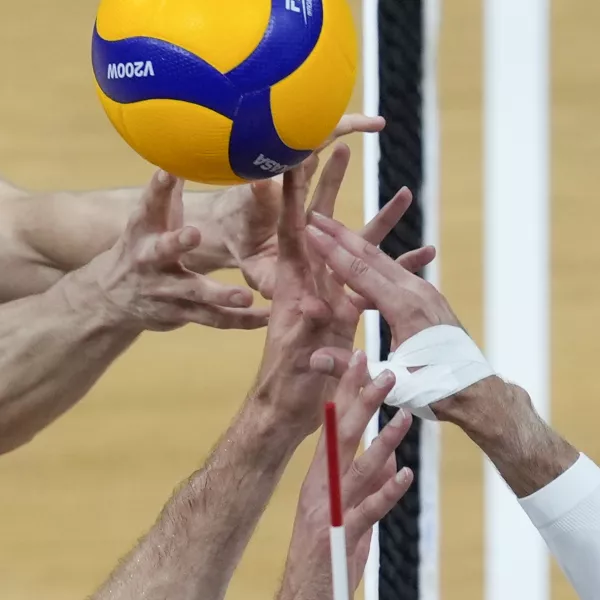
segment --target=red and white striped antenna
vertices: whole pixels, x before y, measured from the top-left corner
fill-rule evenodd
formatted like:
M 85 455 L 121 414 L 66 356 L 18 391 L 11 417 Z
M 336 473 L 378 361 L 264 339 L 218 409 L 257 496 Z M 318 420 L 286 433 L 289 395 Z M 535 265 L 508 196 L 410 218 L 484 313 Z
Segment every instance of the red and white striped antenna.
M 336 406 L 334 402 L 328 402 L 325 406 L 325 429 L 328 465 L 330 516 L 330 539 L 333 593 L 333 600 L 349 600 L 349 586 L 345 529 L 343 521 L 343 514 L 341 490 L 341 483 L 339 463 Z

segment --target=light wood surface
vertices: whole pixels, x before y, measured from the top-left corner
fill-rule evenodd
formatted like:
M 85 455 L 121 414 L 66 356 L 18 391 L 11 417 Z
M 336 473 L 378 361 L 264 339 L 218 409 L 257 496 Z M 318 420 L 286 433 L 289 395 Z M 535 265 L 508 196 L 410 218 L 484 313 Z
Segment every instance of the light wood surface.
M 152 522 L 174 486 L 200 464 L 241 402 L 255 372 L 263 339 L 263 333 L 226 333 L 190 327 L 174 334 L 148 335 L 120 360 L 81 405 L 25 448 L 0 460 L 0 597 L 8 599 L 77 600 L 88 595 Z M 558 428 L 595 459 L 600 459 L 597 425 L 600 384 L 597 375 L 600 253 L 597 231 L 600 146 L 600 70 L 596 65 L 600 4 L 592 0 L 554 0 L 552 18 L 553 53 L 552 86 L 552 187 L 553 419 Z M 105 118 L 93 92 L 89 47 L 96 2 L 89 0 L 4 2 L 0 14 L 0 49 L 2 77 L 0 92 L 0 172 L 11 180 L 35 190 L 81 189 L 143 185 L 152 170 L 117 137 Z M 443 288 L 468 328 L 481 341 L 481 137 L 481 1 L 454 0 L 445 3 L 439 65 L 442 121 Z M 445 599 L 477 600 L 482 597 L 483 558 L 481 457 L 458 431 L 444 428 L 442 518 L 442 586 Z M 299 487 L 312 451 L 313 439 L 297 453 L 230 588 L 230 599 L 259 600 L 272 597 L 280 576 Z M 353 227 L 361 224 L 361 139 L 353 138 L 353 165 L 341 198 L 339 216 Z M 561 575 L 554 573 L 554 598 L 574 598 Z M 357 90 L 351 109 L 360 110 L 361 100 Z M 357 22 L 361 18 L 357 0 L 353 0 Z

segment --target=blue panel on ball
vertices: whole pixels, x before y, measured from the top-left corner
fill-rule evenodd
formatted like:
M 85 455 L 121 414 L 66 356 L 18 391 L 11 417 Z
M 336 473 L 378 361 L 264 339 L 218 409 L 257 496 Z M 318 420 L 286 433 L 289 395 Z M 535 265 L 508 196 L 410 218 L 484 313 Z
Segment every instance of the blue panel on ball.
M 301 66 L 313 50 L 319 38 L 322 29 L 323 19 L 322 0 L 272 0 L 271 16 L 265 35 L 253 53 L 242 63 L 227 74 L 230 79 L 243 93 L 271 86 L 287 77 Z
M 295 150 L 290 148 L 282 142 L 277 132 L 272 119 L 270 101 L 270 88 L 261 91 L 247 94 L 243 97 L 235 118 L 231 135 L 229 152 L 231 168 L 239 176 L 246 179 L 264 179 L 282 173 L 290 167 L 297 165 L 311 154 L 311 150 Z
M 100 36 L 95 27 L 93 37 L 92 54 L 93 66 L 97 82 L 104 93 L 114 101 L 125 104 L 154 99 L 172 99 L 196 104 L 206 107 L 231 119 L 234 117 L 241 95 L 227 77 L 197 56 L 178 46 L 154 38 L 136 37 L 115 41 L 107 41 Z

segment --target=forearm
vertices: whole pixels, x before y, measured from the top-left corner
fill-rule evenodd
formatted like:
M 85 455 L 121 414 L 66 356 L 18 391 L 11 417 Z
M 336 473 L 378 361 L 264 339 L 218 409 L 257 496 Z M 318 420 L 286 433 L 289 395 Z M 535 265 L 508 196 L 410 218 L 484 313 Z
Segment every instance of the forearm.
M 153 528 L 92 599 L 97 600 L 156 600 L 168 597 L 172 600 L 219 600 L 223 598 L 234 570 L 291 456 L 300 440 L 278 423 L 270 408 L 250 398 L 222 438 L 204 467 L 190 478 L 167 505 Z
M 578 452 L 540 418 L 533 407 L 527 393 L 519 387 L 506 384 L 497 378 L 490 378 L 477 384 L 463 394 L 462 403 L 457 403 L 458 408 L 452 420 L 472 439 L 489 458 L 518 497 L 525 497 L 544 487 L 569 468 L 577 460 Z
M 141 189 L 122 189 L 110 191 L 80 192 L 63 192 L 47 194 L 33 194 L 18 192 L 0 194 L 0 266 L 3 276 L 0 282 L 0 303 L 45 291 L 65 274 L 88 263 L 96 256 L 112 247 L 123 230 L 128 218 L 139 201 Z M 197 253 L 192 255 L 193 263 L 189 265 L 194 271 L 202 273 L 229 266 L 229 255 L 212 220 L 214 203 L 219 199 L 220 192 L 212 193 L 189 192 L 184 195 L 186 222 L 199 227 L 204 239 Z
M 597 599 L 600 583 L 600 468 L 577 451 L 546 424 L 534 411 L 525 392 L 514 386 L 507 386 L 505 392 L 500 391 L 494 398 L 480 398 L 489 407 L 481 411 L 488 415 L 469 424 L 465 422 L 460 425 L 492 461 L 520 500 L 521 505 L 540 534 L 582 600 Z
M 33 436 L 80 400 L 114 359 L 133 342 L 137 334 L 118 325 L 101 309 L 93 296 L 94 288 L 75 289 L 70 280 L 71 275 L 45 293 L 0 306 L 0 453 L 8 452 L 29 441 Z

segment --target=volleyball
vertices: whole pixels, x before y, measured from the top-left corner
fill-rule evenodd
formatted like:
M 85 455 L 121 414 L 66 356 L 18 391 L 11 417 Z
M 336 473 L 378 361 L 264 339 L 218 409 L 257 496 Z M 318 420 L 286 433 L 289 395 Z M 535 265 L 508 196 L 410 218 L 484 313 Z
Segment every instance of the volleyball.
M 102 0 L 99 7 L 92 41 L 92 59 L 98 94 L 107 116 L 124 140 L 147 161 L 183 179 L 212 184 L 232 184 L 274 176 L 300 163 L 329 137 L 347 107 L 355 82 L 357 63 L 357 35 L 347 0 L 123 0 Z

